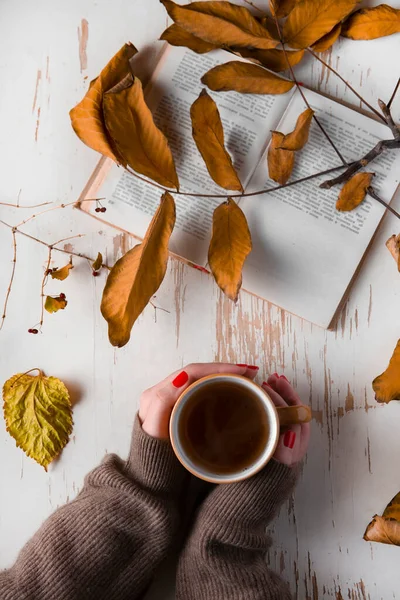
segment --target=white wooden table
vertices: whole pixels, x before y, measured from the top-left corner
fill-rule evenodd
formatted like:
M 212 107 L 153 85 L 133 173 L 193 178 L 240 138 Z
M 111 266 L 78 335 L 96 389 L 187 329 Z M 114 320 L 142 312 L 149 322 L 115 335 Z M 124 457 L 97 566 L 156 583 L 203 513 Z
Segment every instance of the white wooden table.
M 22 546 L 51 512 L 80 492 L 85 474 L 100 461 L 106 451 L 127 454 L 132 422 L 141 391 L 188 361 L 224 360 L 260 364 L 260 380 L 272 371 L 284 372 L 295 384 L 304 399 L 312 404 L 315 417 L 311 444 L 301 483 L 274 525 L 275 544 L 270 556 L 272 565 L 290 582 L 297 598 L 380 599 L 400 598 L 398 579 L 400 548 L 363 542 L 362 534 L 373 513 L 381 512 L 399 488 L 400 437 L 398 433 L 399 403 L 383 407 L 375 403 L 370 381 L 385 368 L 400 333 L 399 309 L 400 279 L 383 242 L 393 233 L 399 233 L 399 223 L 388 215 L 344 308 L 336 332 L 326 332 L 243 293 L 237 308 L 222 296 L 210 277 L 171 260 L 165 281 L 157 296 L 157 304 L 170 312 L 146 310 L 135 326 L 130 344 L 118 351 L 108 344 L 106 326 L 98 309 L 105 277 L 92 278 L 87 262 L 78 260 L 68 281 L 48 283 L 47 293 L 66 292 L 69 302 L 66 312 L 46 316 L 42 335 L 28 335 L 27 330 L 39 320 L 41 279 L 48 249 L 19 235 L 17 271 L 5 326 L 0 334 L 0 383 L 13 374 L 37 367 L 66 381 L 74 400 L 74 435 L 60 458 L 46 472 L 17 449 L 0 418 L 0 568 L 10 567 Z M 30 205 L 45 201 L 70 202 L 77 197 L 99 157 L 80 143 L 70 127 L 68 111 L 82 96 L 92 78 L 125 41 L 131 40 L 146 56 L 151 65 L 162 43 L 154 43 L 167 24 L 166 12 L 156 0 L 72 0 L 68 2 L 3 0 L 0 9 L 0 70 L 2 89 L 0 96 L 1 152 L 0 201 Z M 399 36 L 370 42 L 341 41 L 324 57 L 371 102 L 389 97 L 398 76 Z M 94 256 L 101 249 L 112 262 L 131 241 L 73 209 L 63 209 L 38 217 L 24 229 L 49 243 L 82 232 L 86 237 L 73 242 L 74 249 Z M 354 104 L 356 100 L 330 72 L 308 59 L 298 72 L 300 81 Z M 2 299 L 9 281 L 12 253 L 10 230 L 0 228 L 0 290 Z M 33 211 L 0 207 L 0 218 L 16 225 Z M 395 118 L 400 119 L 400 93 L 393 108 Z M 54 266 L 62 265 L 65 258 L 54 253 Z

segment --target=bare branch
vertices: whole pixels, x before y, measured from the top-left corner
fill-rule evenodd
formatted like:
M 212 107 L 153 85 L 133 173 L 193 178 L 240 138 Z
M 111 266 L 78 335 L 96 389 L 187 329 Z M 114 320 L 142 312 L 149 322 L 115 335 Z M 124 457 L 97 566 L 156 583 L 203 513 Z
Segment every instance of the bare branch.
M 390 109 L 390 108 L 399 88 L 400 84 L 400 77 L 397 82 L 393 92 L 389 101 L 387 104 L 388 109 Z
M 373 198 L 381 204 L 390 212 L 395 216 L 400 219 L 400 214 L 382 199 L 377 193 L 371 185 L 367 190 L 367 193 Z
M 48 257 L 47 262 L 42 280 L 41 287 L 41 316 L 39 324 L 40 329 L 43 325 L 44 317 L 44 311 L 45 299 L 44 288 L 46 284 L 48 277 L 48 273 L 51 261 L 52 253 L 53 248 L 50 245 L 48 252 Z
M 385 118 L 386 123 L 391 130 L 393 135 L 396 140 L 400 139 L 400 129 L 396 124 L 393 119 L 390 109 L 382 100 L 378 100 L 378 103 L 380 107 Z
M 3 327 L 6 316 L 8 303 L 14 279 L 15 272 L 16 268 L 17 254 L 16 233 L 14 229 L 12 229 L 13 251 L 12 268 L 11 272 L 11 276 L 6 295 L 4 304 L 2 318 L 1 316 L 0 331 Z
M 12 203 L 0 202 L 0 205 L 10 207 L 22 209 L 28 209 L 35 208 L 51 204 L 51 202 L 46 202 L 34 205 L 26 206 L 28 205 L 21 206 L 17 200 L 17 204 Z
M 30 221 L 44 214 L 54 210 L 66 208 L 75 205 L 77 201 L 73 201 L 68 203 L 63 203 L 42 211 L 36 214 L 31 215 L 31 216 L 19 223 L 15 226 L 16 228 L 20 227 Z M 106 198 L 89 198 L 79 201 L 82 202 L 88 202 L 104 200 Z M 52 204 L 50 203 L 44 203 L 47 204 Z M 40 206 L 42 205 L 37 205 Z

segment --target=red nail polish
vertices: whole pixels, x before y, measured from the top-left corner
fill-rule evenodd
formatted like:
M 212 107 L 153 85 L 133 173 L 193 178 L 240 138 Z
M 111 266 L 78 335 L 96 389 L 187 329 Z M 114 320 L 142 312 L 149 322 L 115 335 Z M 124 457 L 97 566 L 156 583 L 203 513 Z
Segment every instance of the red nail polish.
M 186 371 L 183 371 L 179 374 L 178 374 L 172 382 L 173 385 L 177 388 L 179 388 L 183 386 L 188 381 L 189 377 Z
M 268 389 L 273 389 L 267 382 L 263 382 L 262 386 L 263 385 L 265 387 L 270 388 Z
M 276 372 L 271 375 L 278 378 L 279 378 L 278 372 L 277 374 Z
M 284 435 L 284 440 L 283 438 L 284 446 L 290 449 L 293 449 L 295 442 L 296 438 L 296 434 L 293 430 L 288 430 Z
M 285 380 L 285 381 L 289 383 L 289 381 L 286 377 L 285 375 L 281 375 L 280 378 Z
M 243 368 L 245 368 L 246 367 L 247 369 L 247 364 L 237 364 L 236 366 Z
M 259 368 L 258 366 L 252 365 L 248 365 L 248 368 L 254 370 L 258 370 Z

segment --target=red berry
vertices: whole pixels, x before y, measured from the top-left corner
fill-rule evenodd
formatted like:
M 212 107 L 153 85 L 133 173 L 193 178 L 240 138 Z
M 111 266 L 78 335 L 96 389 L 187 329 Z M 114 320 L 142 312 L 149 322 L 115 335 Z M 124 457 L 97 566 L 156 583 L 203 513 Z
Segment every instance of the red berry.
M 101 208 L 100 207 L 96 207 L 95 210 L 96 213 L 101 212 Z
M 101 212 L 104 212 L 102 213 L 106 212 L 106 207 L 102 207 L 101 210 Z
M 28 328 L 28 332 L 32 334 L 37 334 L 38 332 L 38 330 L 34 328 L 30 328 L 29 330 Z
M 99 276 L 100 273 L 98 271 L 94 271 L 93 269 L 92 273 L 93 277 L 95 277 Z
M 64 300 L 66 297 L 64 293 L 60 293 L 59 296 L 60 299 Z
M 33 329 L 32 331 L 32 328 L 29 328 L 28 331 L 28 333 L 32 333 Z

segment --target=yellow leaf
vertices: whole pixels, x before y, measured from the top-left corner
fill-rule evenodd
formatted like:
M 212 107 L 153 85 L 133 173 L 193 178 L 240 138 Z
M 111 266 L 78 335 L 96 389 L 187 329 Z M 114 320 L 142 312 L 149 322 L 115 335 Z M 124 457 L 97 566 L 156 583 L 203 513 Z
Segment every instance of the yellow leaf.
M 293 170 L 295 154 L 291 151 L 281 149 L 280 146 L 284 137 L 283 133 L 275 131 L 276 132 L 272 132 L 272 136 L 267 155 L 269 173 L 269 177 L 275 181 L 283 185 L 287 182 Z
M 168 259 L 168 243 L 175 224 L 175 203 L 172 196 L 167 192 L 162 195 L 160 204 L 150 224 L 142 243 L 130 250 L 120 259 L 116 263 L 111 270 L 104 289 L 101 305 L 101 311 L 103 316 L 108 323 L 109 338 L 112 345 L 122 347 L 129 341 L 132 326 L 160 285 L 165 275 Z
M 260 94 L 283 94 L 290 90 L 294 84 L 293 82 L 282 78 L 264 68 L 254 64 L 237 61 L 232 61 L 215 67 L 210 70 L 202 77 L 201 81 L 211 89 L 215 91 L 235 91 L 243 93 Z
M 310 47 L 316 52 L 323 52 L 329 49 L 337 40 L 341 32 L 342 24 L 338 23 L 332 30 L 320 39 L 314 44 Z
M 123 158 L 118 155 L 107 133 L 105 126 L 102 109 L 102 102 L 103 94 L 114 86 L 130 72 L 129 59 L 137 53 L 136 47 L 129 43 L 124 45 L 114 57 L 109 62 L 98 77 L 90 83 L 90 87 L 82 101 L 70 111 L 71 124 L 75 132 L 78 136 L 86 145 L 119 163 L 124 164 Z
M 251 236 L 245 215 L 233 199 L 229 198 L 227 202 L 223 203 L 216 208 L 213 215 L 213 222 L 212 237 L 209 248 L 208 261 L 215 280 L 223 292 L 236 303 L 242 282 L 242 269 L 245 261 L 252 248 Z
M 95 261 L 93 262 L 92 267 L 93 270 L 96 271 L 100 270 L 102 266 L 103 262 L 103 257 L 101 253 L 99 251 Z
M 72 430 L 72 410 L 68 391 L 63 382 L 54 377 L 46 377 L 40 370 L 39 375 L 17 374 L 7 380 L 3 387 L 4 415 L 8 432 L 15 439 L 17 446 L 47 470 L 49 463 L 57 457 L 67 443 Z
M 393 235 L 387 240 L 386 245 L 396 262 L 398 267 L 398 271 L 400 272 L 400 234 L 398 235 Z
M 400 493 L 398 493 L 387 506 L 382 516 L 375 515 L 367 527 L 364 536 L 364 540 L 368 541 L 394 545 L 400 545 Z
M 291 66 L 294 66 L 300 62 L 304 55 L 304 50 L 292 51 L 286 51 L 286 58 L 284 52 L 278 49 L 264 50 L 257 50 L 245 48 L 239 49 L 233 49 L 238 52 L 243 57 L 258 61 L 260 63 L 265 67 L 275 72 L 281 72 L 289 69 L 287 60 Z
M 400 32 L 400 10 L 392 7 L 386 4 L 382 4 L 372 8 L 364 8 L 354 13 L 345 21 L 342 31 L 342 36 L 357 40 L 369 40 L 398 33 Z
M 69 276 L 70 272 L 70 270 L 74 268 L 71 260 L 68 264 L 63 267 L 59 269 L 53 270 L 50 273 L 51 278 L 54 279 L 63 281 L 64 280 Z
M 350 211 L 356 208 L 365 198 L 368 189 L 374 176 L 374 173 L 364 172 L 355 174 L 350 180 L 346 182 L 340 192 L 336 205 L 336 209 L 339 211 Z
M 294 130 L 288 134 L 283 137 L 280 148 L 287 150 L 297 151 L 303 148 L 306 143 L 307 143 L 309 135 L 309 131 L 314 112 L 313 110 L 308 108 L 304 112 L 300 114 L 297 120 Z
M 160 38 L 160 40 L 166 41 L 173 46 L 184 46 L 199 54 L 206 53 L 218 47 L 205 41 L 200 38 L 193 35 L 181 27 L 175 24 L 173 24 L 164 31 Z
M 68 303 L 65 297 L 59 297 L 61 296 L 56 297 L 46 296 L 45 306 L 44 307 L 47 312 L 52 313 L 65 309 Z
M 384 403 L 388 403 L 393 400 L 400 400 L 400 340 L 399 340 L 393 354 L 388 367 L 384 373 L 374 379 L 372 385 L 375 392 L 375 398 L 377 402 Z
M 191 106 L 192 134 L 198 149 L 203 158 L 209 173 L 212 178 L 217 184 L 226 189 L 243 191 L 242 185 L 234 168 L 231 158 L 224 145 L 224 135 L 223 128 L 219 112 L 216 104 L 212 98 L 207 94 L 206 90 L 202 90 L 198 98 Z
M 195 2 L 182 6 L 176 4 L 170 0 L 160 0 L 175 23 L 193 35 L 219 47 L 224 46 L 235 46 L 265 49 L 273 48 L 277 46 L 279 40 L 273 39 L 269 31 L 260 24 L 245 7 L 238 6 L 225 1 L 213 1 Z
M 299 0 L 270 0 L 269 4 L 270 4 L 271 13 L 278 18 L 282 18 L 287 17 L 294 7 Z
M 283 36 L 285 41 L 293 48 L 305 48 L 313 44 L 328 33 L 343 19 L 352 11 L 359 2 L 359 0 L 299 0 L 289 15 L 283 27 Z
M 125 161 L 132 169 L 164 186 L 178 189 L 179 183 L 171 151 L 166 138 L 155 124 L 150 110 L 145 102 L 141 83 L 138 78 L 129 75 L 103 96 L 103 106 L 106 128 L 118 151 Z

